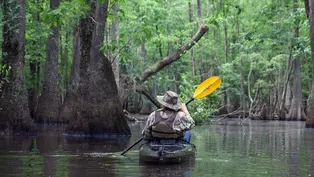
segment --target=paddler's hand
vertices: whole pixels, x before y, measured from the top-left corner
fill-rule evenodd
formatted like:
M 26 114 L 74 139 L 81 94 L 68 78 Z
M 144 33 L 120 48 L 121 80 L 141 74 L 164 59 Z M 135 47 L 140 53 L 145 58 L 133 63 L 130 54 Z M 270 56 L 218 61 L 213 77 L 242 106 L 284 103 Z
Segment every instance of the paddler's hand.
M 187 113 L 185 114 L 190 115 L 188 110 L 185 104 L 183 102 L 181 108 L 182 112 Z

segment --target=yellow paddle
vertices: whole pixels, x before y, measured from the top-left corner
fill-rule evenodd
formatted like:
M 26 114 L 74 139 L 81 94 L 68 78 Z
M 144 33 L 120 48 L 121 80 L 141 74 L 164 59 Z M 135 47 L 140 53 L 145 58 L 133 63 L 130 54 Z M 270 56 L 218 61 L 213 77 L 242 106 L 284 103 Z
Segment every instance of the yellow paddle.
M 196 99 L 199 99 L 204 97 L 207 96 L 213 92 L 221 85 L 221 81 L 219 77 L 215 76 L 212 76 L 201 83 L 196 89 L 194 93 L 193 98 L 192 98 L 185 104 L 187 105 L 191 102 Z M 141 141 L 142 141 L 143 138 L 140 138 L 132 145 L 120 154 L 123 155 L 133 147 Z
M 198 86 L 194 92 L 193 98 L 192 98 L 185 104 L 187 105 L 191 102 L 196 99 L 199 99 L 207 96 L 216 90 L 221 84 L 221 79 L 217 76 L 212 76 L 204 81 Z

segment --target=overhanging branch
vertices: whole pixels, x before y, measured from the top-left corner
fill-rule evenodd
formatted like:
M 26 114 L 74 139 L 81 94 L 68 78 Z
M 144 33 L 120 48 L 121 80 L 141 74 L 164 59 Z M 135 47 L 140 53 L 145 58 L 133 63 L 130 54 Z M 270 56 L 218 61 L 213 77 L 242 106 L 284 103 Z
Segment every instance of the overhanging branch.
M 177 51 L 170 55 L 165 57 L 161 60 L 145 70 L 142 74 L 140 79 L 140 83 L 143 83 L 146 79 L 155 74 L 162 69 L 168 65 L 176 61 L 181 58 L 181 57 L 185 52 L 193 47 L 202 37 L 208 30 L 208 26 L 204 25 L 203 25 L 198 31 L 191 39 L 189 42 L 184 45 L 179 49 Z

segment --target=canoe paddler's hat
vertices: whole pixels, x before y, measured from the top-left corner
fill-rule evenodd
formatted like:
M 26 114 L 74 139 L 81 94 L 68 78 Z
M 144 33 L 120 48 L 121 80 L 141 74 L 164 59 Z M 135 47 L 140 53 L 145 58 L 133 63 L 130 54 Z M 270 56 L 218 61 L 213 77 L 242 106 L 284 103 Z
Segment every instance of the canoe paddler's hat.
M 172 91 L 167 91 L 164 95 L 163 97 L 157 97 L 158 101 L 164 106 L 170 109 L 177 111 L 180 109 L 181 109 L 182 104 L 179 99 L 177 93 L 176 93 Z

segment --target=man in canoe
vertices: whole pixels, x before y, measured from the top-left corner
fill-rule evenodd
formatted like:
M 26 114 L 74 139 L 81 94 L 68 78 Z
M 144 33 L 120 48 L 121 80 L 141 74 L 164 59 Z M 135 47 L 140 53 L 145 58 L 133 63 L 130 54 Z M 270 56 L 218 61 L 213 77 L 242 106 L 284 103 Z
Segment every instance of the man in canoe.
M 149 116 L 147 121 L 142 133 L 145 140 L 162 139 L 183 139 L 185 142 L 190 143 L 190 131 L 194 127 L 195 123 L 193 119 L 190 115 L 187 109 L 186 105 L 181 103 L 176 93 L 172 91 L 167 91 L 162 98 L 157 100 L 162 104 L 162 108 L 153 112 Z

